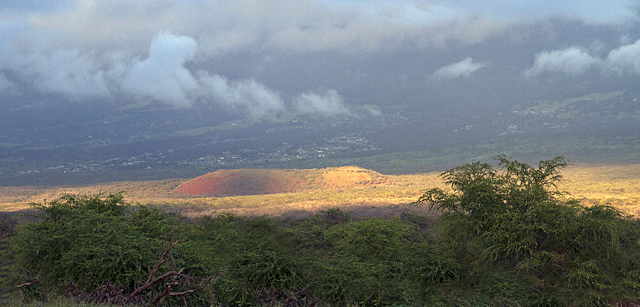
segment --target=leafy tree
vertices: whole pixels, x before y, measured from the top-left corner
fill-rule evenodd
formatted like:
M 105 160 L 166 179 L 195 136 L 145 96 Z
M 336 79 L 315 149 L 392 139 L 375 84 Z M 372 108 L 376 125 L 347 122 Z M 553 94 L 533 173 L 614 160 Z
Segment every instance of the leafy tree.
M 470 273 L 478 278 L 485 272 L 496 272 L 496 268 L 515 273 L 523 279 L 518 283 L 529 285 L 535 292 L 542 293 L 532 298 L 540 303 L 554 302 L 568 296 L 567 291 L 577 291 L 583 299 L 590 303 L 602 303 L 613 295 L 628 295 L 633 288 L 637 289 L 637 278 L 627 272 L 638 272 L 625 252 L 638 247 L 638 242 L 625 241 L 631 221 L 630 217 L 613 207 L 602 204 L 586 207 L 565 193 L 557 190 L 557 183 L 563 179 L 559 171 L 568 165 L 562 157 L 541 161 L 537 168 L 499 155 L 499 168 L 495 169 L 489 164 L 478 162 L 457 167 L 441 174 L 451 190 L 427 189 L 415 204 L 427 204 L 432 209 L 443 214 L 439 223 L 444 228 L 445 240 L 466 243 L 467 249 L 465 259 L 471 259 Z

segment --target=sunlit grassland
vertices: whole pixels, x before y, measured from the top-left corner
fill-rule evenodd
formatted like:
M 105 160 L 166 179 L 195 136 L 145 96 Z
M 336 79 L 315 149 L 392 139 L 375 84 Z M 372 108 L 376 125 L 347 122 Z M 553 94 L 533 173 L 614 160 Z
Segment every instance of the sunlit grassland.
M 159 199 L 154 203 L 149 203 L 168 209 L 178 209 L 187 215 L 208 214 L 218 212 L 232 212 L 239 215 L 262 215 L 266 214 L 275 216 L 290 215 L 308 215 L 333 207 L 339 207 L 351 211 L 367 211 L 376 212 L 382 215 L 393 215 L 392 211 L 423 211 L 423 208 L 416 208 L 408 206 L 423 192 L 425 186 L 443 186 L 436 173 L 416 175 L 388 176 L 386 183 L 347 188 L 307 190 L 294 193 L 285 193 L 261 195 L 223 197 L 186 197 L 182 196 L 175 198 Z
M 0 211 L 13 211 L 28 208 L 28 204 L 32 202 L 40 202 L 57 199 L 62 194 L 67 193 L 89 195 L 100 193 L 116 193 L 120 191 L 127 191 L 127 197 L 129 201 L 136 202 L 143 204 L 148 204 L 158 199 L 169 199 L 175 196 L 172 190 L 186 180 L 184 179 L 166 179 L 168 180 L 146 181 L 121 181 L 102 184 L 98 185 L 78 186 L 36 186 L 0 187 Z
M 253 216 L 266 214 L 275 216 L 290 215 L 307 215 L 333 207 L 340 207 L 346 210 L 364 212 L 369 211 L 387 215 L 394 211 L 425 210 L 408 206 L 427 188 L 444 186 L 438 172 L 404 175 L 382 175 L 386 180 L 380 183 L 331 189 L 311 189 L 298 192 L 262 195 L 220 197 L 199 197 L 174 193 L 175 188 L 189 179 L 171 179 L 155 181 L 126 181 L 87 186 L 29 187 L 0 187 L 0 211 L 16 211 L 28 208 L 29 203 L 55 199 L 64 193 L 85 194 L 127 192 L 126 196 L 129 201 L 147 205 L 157 206 L 165 210 L 179 211 L 188 216 L 193 216 L 224 212 Z M 640 164 L 630 164 L 573 164 L 562 172 L 566 180 L 557 187 L 590 204 L 602 202 L 609 203 L 633 215 L 640 216 Z
M 582 198 L 591 203 L 599 203 L 597 202 L 609 203 L 627 212 L 636 216 L 640 216 L 640 164 L 579 164 L 567 168 L 564 173 L 566 180 L 559 186 L 560 190 L 565 190 L 577 198 Z
M 14 211 L 28 208 L 29 203 L 55 199 L 62 193 L 84 194 L 113 193 L 120 191 L 127 191 L 126 197 L 129 201 L 147 205 L 153 205 L 169 210 L 176 210 L 188 215 L 209 214 L 215 212 L 234 212 L 239 214 L 256 215 L 268 214 L 279 215 L 297 211 L 312 213 L 331 207 L 350 207 L 356 210 L 367 208 L 405 205 L 414 201 L 423 191 L 425 187 L 443 186 L 437 173 L 394 176 L 383 176 L 388 179 L 383 183 L 354 187 L 330 189 L 305 190 L 300 192 L 263 195 L 221 197 L 198 197 L 175 193 L 174 190 L 188 179 L 172 179 L 156 181 L 134 181 L 116 182 L 93 186 L 73 187 L 0 187 L 0 211 Z

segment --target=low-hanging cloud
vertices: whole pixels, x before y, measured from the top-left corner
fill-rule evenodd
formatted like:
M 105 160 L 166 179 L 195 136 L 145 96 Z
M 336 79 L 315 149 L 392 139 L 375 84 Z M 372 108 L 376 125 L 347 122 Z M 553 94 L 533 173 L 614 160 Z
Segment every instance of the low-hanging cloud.
M 562 73 L 567 75 L 576 76 L 580 75 L 593 68 L 598 67 L 602 64 L 601 60 L 588 54 L 587 52 L 577 47 L 570 47 L 566 49 L 549 52 L 543 52 L 536 54 L 534 63 L 532 67 L 522 73 L 526 76 L 531 77 L 540 75 L 546 72 L 557 73 Z
M 640 39 L 636 43 L 624 45 L 610 51 L 604 59 L 592 56 L 586 51 L 578 47 L 571 47 L 566 49 L 549 52 L 543 52 L 536 54 L 533 66 L 522 73 L 528 77 L 533 77 L 549 73 L 560 73 L 572 76 L 578 76 L 583 74 L 592 69 L 596 69 L 607 74 L 615 74 L 621 76 L 627 74 L 640 74 Z
M 177 106 L 187 106 L 192 104 L 192 93 L 198 85 L 191 72 L 184 67 L 185 63 L 194 57 L 198 43 L 190 37 L 173 35 L 167 31 L 162 31 L 152 40 L 148 58 L 142 61 L 136 61 L 122 83 L 122 88 L 129 93 L 152 98 L 165 103 Z
M 240 112 L 252 117 L 259 117 L 269 113 L 293 110 L 304 113 L 316 113 L 328 115 L 350 113 L 341 96 L 333 89 L 322 95 L 309 92 L 284 100 L 280 93 L 253 79 L 230 80 L 221 75 L 202 70 L 194 73 L 185 65 L 194 59 L 198 48 L 198 42 L 192 37 L 177 35 L 165 30 L 157 33 L 151 43 L 146 57 L 137 56 L 130 58 L 120 56 L 106 57 L 100 61 L 96 55 L 90 52 L 82 53 L 77 50 L 54 49 L 46 45 L 39 48 L 26 48 L 27 52 L 19 52 L 14 43 L 5 36 L 0 36 L 0 42 L 8 42 L 0 47 L 4 52 L 0 57 L 0 69 L 6 69 L 13 72 L 39 92 L 61 94 L 78 99 L 91 98 L 106 98 L 124 96 L 132 100 L 149 100 L 178 107 L 192 107 L 196 102 L 217 105 L 236 112 Z M 0 93 L 16 85 L 0 72 Z
M 33 30 L 19 23 L 4 22 L 0 24 L 0 68 L 13 72 L 23 82 L 43 93 L 52 93 L 61 94 L 78 99 L 90 97 L 107 97 L 110 93 L 107 80 L 102 66 L 98 64 L 95 54 L 88 52 L 81 52 L 76 49 L 53 48 L 48 44 L 37 41 L 31 41 L 29 34 L 34 35 Z M 43 37 L 50 33 L 45 32 L 37 34 Z
M 336 90 L 330 89 L 323 95 L 312 92 L 302 93 L 294 99 L 294 108 L 301 113 L 317 113 L 325 115 L 348 115 L 353 116 L 353 114 L 347 107 L 344 102 L 344 99 L 340 96 Z
M 148 57 L 141 61 L 135 61 L 121 86 L 124 90 L 139 97 L 148 97 L 164 103 L 180 107 L 191 106 L 196 100 L 207 103 L 214 103 L 224 106 L 233 111 L 245 113 L 252 117 L 258 117 L 271 113 L 285 111 L 290 107 L 303 113 L 317 113 L 326 115 L 345 114 L 350 114 L 344 103 L 343 98 L 334 90 L 329 90 L 324 96 L 312 92 L 304 93 L 293 99 L 291 106 L 286 103 L 278 92 L 253 79 L 244 79 L 232 81 L 219 74 L 211 74 L 207 71 L 201 69 L 194 75 L 185 66 L 186 62 L 192 60 L 196 52 L 197 42 L 190 37 L 173 35 L 167 31 L 161 31 L 152 42 Z
M 632 44 L 625 45 L 611 51 L 608 55 L 605 64 L 606 71 L 615 73 L 619 75 L 630 74 L 640 74 L 640 40 L 639 40 Z
M 206 101 L 212 100 L 216 102 L 224 105 L 234 110 L 239 110 L 247 113 L 253 117 L 259 117 L 269 113 L 280 111 L 285 109 L 285 104 L 278 93 L 251 79 L 230 82 L 227 78 L 217 75 L 210 76 L 208 72 L 204 71 L 199 71 L 199 96 Z
M 94 60 L 87 54 L 82 54 L 75 50 L 59 50 L 48 56 L 41 54 L 30 54 L 27 58 L 27 63 L 25 63 L 25 72 L 34 76 L 34 81 L 35 87 L 46 93 L 59 93 L 79 99 L 89 97 L 108 97 L 110 93 L 104 71 L 99 67 L 97 67 Z
M 451 79 L 463 77 L 470 77 L 471 74 L 482 68 L 487 66 L 487 64 L 480 62 L 473 62 L 473 59 L 471 57 L 467 57 L 467 58 L 459 62 L 448 65 L 437 70 L 429 77 L 436 80 Z

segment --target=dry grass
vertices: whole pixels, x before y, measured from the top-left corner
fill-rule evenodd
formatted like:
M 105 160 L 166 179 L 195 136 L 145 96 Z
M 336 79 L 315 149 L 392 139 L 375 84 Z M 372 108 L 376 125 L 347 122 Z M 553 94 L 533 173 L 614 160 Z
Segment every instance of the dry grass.
M 0 211 L 16 211 L 28 208 L 28 203 L 55 199 L 63 193 L 94 194 L 101 192 L 110 193 L 127 190 L 127 200 L 179 212 L 189 217 L 227 212 L 248 216 L 263 215 L 294 217 L 307 216 L 332 207 L 339 207 L 358 216 L 387 216 L 398 215 L 404 212 L 414 212 L 426 213 L 426 208 L 409 206 L 426 188 L 437 187 L 444 187 L 438 172 L 412 175 L 380 175 L 374 182 L 362 185 L 352 184 L 336 184 L 344 174 L 332 174 L 327 179 L 330 185 L 324 184 L 297 192 L 259 195 L 219 197 L 199 197 L 175 193 L 176 188 L 188 180 L 182 179 L 171 179 L 156 181 L 134 181 L 116 182 L 93 186 L 71 187 L 0 187 Z M 629 213 L 640 217 L 640 164 L 601 164 L 581 164 L 570 166 L 562 172 L 567 180 L 558 187 L 583 200 L 587 203 L 607 202 Z
M 0 211 L 15 211 L 27 208 L 29 203 L 36 202 L 40 203 L 58 198 L 62 194 L 66 193 L 91 195 L 101 193 L 116 193 L 122 191 L 127 191 L 127 200 L 147 204 L 158 199 L 169 199 L 175 197 L 174 189 L 180 184 L 186 180 L 183 179 L 166 179 L 168 180 L 150 181 L 124 181 L 108 183 L 99 185 L 83 186 L 55 186 L 51 187 L 33 186 L 7 187 L 0 187 Z
M 640 164 L 578 164 L 567 168 L 563 173 L 567 180 L 558 187 L 562 190 L 565 190 L 571 193 L 574 197 L 584 199 L 590 203 L 596 203 L 600 202 L 609 203 L 628 213 L 640 216 Z

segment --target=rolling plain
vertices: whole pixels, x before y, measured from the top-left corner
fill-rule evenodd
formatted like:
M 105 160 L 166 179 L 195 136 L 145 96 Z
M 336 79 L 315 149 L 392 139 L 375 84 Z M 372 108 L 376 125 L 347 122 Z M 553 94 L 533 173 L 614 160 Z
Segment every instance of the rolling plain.
M 352 166 L 318 169 L 254 169 L 222 170 L 194 178 L 181 178 L 145 181 L 120 181 L 89 185 L 81 185 L 0 187 L 0 211 L 11 212 L 29 209 L 29 203 L 40 203 L 55 199 L 65 193 L 89 195 L 125 191 L 127 200 L 192 217 L 206 215 L 215 215 L 228 212 L 238 215 L 256 216 L 260 215 L 302 217 L 335 207 L 363 216 L 395 216 L 407 211 L 427 211 L 425 208 L 410 205 L 428 188 L 444 186 L 438 172 L 412 174 L 390 175 Z M 636 216 L 640 216 L 640 164 L 623 163 L 613 164 L 582 163 L 571 165 L 561 172 L 565 179 L 557 188 L 588 204 L 608 203 Z

